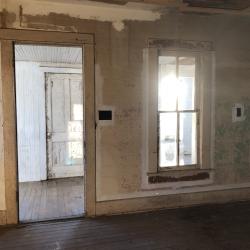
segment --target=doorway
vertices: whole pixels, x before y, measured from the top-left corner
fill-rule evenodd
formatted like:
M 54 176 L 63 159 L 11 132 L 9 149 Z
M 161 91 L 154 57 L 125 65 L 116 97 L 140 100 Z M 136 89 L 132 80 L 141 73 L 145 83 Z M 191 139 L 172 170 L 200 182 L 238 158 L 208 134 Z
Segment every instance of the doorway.
M 83 51 L 82 47 L 35 44 L 20 44 L 14 45 L 15 60 L 16 103 L 17 125 L 18 173 L 19 195 L 19 218 L 20 222 L 38 221 L 82 216 L 84 212 L 84 188 L 85 184 L 84 177 L 84 157 L 85 153 L 84 144 L 85 137 L 84 128 L 84 88 L 82 68 L 82 59 Z
M 83 165 L 83 105 L 82 94 L 83 90 L 82 85 L 82 78 L 81 74 L 51 73 L 47 73 L 45 82 L 46 102 L 46 112 L 47 134 L 47 179 L 59 178 L 63 178 L 83 176 L 84 172 Z

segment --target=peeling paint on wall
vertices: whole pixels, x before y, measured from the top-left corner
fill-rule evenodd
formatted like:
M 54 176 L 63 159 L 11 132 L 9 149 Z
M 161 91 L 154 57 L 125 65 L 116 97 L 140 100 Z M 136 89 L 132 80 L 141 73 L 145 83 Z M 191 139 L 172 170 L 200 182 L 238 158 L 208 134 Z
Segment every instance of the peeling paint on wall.
M 55 2 L 50 1 L 26 0 L 9 0 L 6 4 L 7 11 L 14 13 L 19 14 L 21 5 L 23 15 L 45 15 L 45 16 L 51 13 L 62 14 L 68 15 L 75 18 L 92 20 L 113 22 L 114 28 L 119 31 L 123 29 L 123 21 L 129 20 L 146 21 L 154 21 L 160 19 L 161 15 L 159 11 L 154 11 L 147 9 L 132 8 L 130 7 L 113 5 L 107 4 L 97 5 L 91 2 L 82 4 L 78 2 L 78 4 L 64 3 L 63 2 L 59 4 Z
M 5 8 L 1 10 L 0 15 L 0 28 L 5 28 L 9 26 L 10 25 L 15 22 L 16 18 L 16 14 L 14 13 L 8 13 Z
M 250 78 L 249 29 L 249 17 L 229 16 L 202 16 L 189 14 L 169 13 L 159 19 L 159 12 L 134 10 L 127 16 L 113 16 L 106 10 L 104 16 L 86 14 L 87 9 L 81 11 L 85 6 L 78 4 L 64 4 L 56 5 L 44 1 L 8 0 L 6 6 L 8 13 L 12 12 L 17 15 L 14 23 L 7 22 L 8 27 L 19 27 L 19 3 L 23 8 L 23 19 L 21 28 L 26 28 L 63 31 L 71 31 L 95 34 L 95 60 L 96 105 L 97 109 L 104 105 L 115 107 L 115 125 L 97 128 L 96 150 L 97 154 L 96 173 L 97 200 L 102 201 L 114 199 L 146 197 L 180 192 L 180 189 L 184 192 L 202 192 L 209 188 L 222 190 L 225 186 L 229 189 L 249 186 L 250 180 L 250 113 L 250 100 L 243 98 L 250 95 L 250 91 L 248 82 Z M 141 173 L 142 155 L 142 138 L 143 121 L 142 117 L 143 107 L 142 98 L 145 84 L 142 79 L 143 50 L 148 44 L 148 39 L 152 37 L 162 39 L 168 38 L 199 41 L 211 41 L 215 43 L 216 55 L 216 91 L 215 110 L 216 116 L 215 129 L 216 129 L 214 182 L 198 184 L 191 189 L 182 188 L 170 192 L 168 188 L 161 188 L 157 186 L 154 190 L 141 190 L 141 175 L 146 173 Z M 245 103 L 247 120 L 245 122 L 232 124 L 231 115 L 231 106 L 236 102 Z M 177 204 L 180 196 L 169 196 L 172 204 Z M 107 8 L 116 14 L 122 13 L 110 6 Z M 197 194 L 193 194 L 189 201 L 191 205 Z M 201 200 L 210 201 L 205 194 Z M 163 204 L 165 198 L 159 199 L 159 205 Z M 104 8 L 96 7 L 99 13 Z M 229 198 L 232 192 L 228 190 Z M 82 20 L 86 18 L 91 18 L 91 20 Z M 199 189 L 198 185 L 205 186 Z M 136 13 L 146 14 L 141 16 Z M 127 14 L 129 9 L 125 8 Z
M 113 28 L 118 31 L 122 31 L 123 30 L 125 26 L 124 22 L 120 21 L 116 21 L 112 23 Z
M 233 103 L 231 102 L 225 102 L 217 105 L 217 112 L 223 116 L 227 115 L 227 119 L 222 119 L 216 127 L 215 156 L 215 163 L 218 168 L 217 175 L 219 175 L 221 167 L 220 166 L 226 165 L 228 169 L 227 171 L 231 173 L 231 177 L 235 181 L 241 181 L 250 177 L 250 98 L 243 97 L 239 99 L 243 102 L 245 106 L 245 110 L 246 120 L 241 122 L 233 123 L 230 118 L 231 118 L 230 113 Z M 226 181 L 227 177 L 223 180 Z

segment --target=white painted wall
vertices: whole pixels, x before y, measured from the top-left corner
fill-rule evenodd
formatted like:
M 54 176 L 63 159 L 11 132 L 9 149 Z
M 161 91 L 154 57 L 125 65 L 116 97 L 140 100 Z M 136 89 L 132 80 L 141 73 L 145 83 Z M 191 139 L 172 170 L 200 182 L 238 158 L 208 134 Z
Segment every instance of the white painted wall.
M 18 150 L 19 181 L 21 182 L 45 180 L 47 178 L 46 169 L 46 133 L 45 110 L 45 86 L 44 73 L 41 71 L 38 63 L 28 62 L 16 62 L 16 95 L 17 117 Z
M 16 95 L 17 117 L 18 150 L 18 173 L 20 182 L 38 181 L 47 179 L 46 156 L 46 136 L 45 91 L 45 72 L 56 73 L 82 73 L 81 68 L 56 68 L 54 63 L 53 65 L 31 62 L 17 61 L 15 66 L 16 68 Z

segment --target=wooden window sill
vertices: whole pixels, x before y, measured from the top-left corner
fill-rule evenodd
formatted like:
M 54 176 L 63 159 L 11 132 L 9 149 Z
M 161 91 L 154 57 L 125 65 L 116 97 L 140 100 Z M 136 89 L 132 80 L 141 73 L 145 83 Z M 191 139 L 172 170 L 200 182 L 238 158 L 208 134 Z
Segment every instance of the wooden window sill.
M 161 171 L 163 172 L 153 173 L 149 173 L 148 176 L 148 184 L 167 183 L 185 182 L 190 181 L 198 181 L 209 180 L 211 176 L 213 169 L 193 169 L 179 170 L 173 169 L 175 170 Z

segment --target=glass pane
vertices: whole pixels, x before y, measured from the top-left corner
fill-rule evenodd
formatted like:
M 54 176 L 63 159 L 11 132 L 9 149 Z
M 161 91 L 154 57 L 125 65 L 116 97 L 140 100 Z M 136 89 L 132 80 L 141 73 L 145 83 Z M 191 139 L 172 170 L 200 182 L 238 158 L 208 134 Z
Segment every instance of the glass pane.
M 179 155 L 180 153 L 179 165 L 189 165 L 196 164 L 197 162 L 197 144 L 196 125 L 196 113 L 190 113 L 180 113 L 180 125 L 179 130 L 180 128 L 179 135 L 180 139 L 179 144 Z
M 161 111 L 175 111 L 176 109 L 177 98 L 178 88 L 178 83 L 176 75 L 176 57 L 163 56 L 159 56 L 159 73 L 158 94 L 158 109 Z
M 194 108 L 195 82 L 195 58 L 193 57 L 180 57 L 179 60 L 179 83 L 178 104 L 178 110 L 193 110 Z
M 159 138 L 159 166 L 162 167 L 167 167 L 176 166 L 177 164 L 177 145 L 176 141 L 177 135 L 177 114 L 175 113 L 161 113 L 159 119 L 159 133 L 160 131 Z

